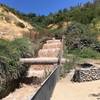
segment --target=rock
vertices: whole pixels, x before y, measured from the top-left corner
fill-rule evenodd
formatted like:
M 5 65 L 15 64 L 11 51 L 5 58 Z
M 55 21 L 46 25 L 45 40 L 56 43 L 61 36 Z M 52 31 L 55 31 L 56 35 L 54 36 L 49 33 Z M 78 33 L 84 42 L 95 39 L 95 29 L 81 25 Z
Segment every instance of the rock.
M 76 69 L 72 79 L 72 81 L 77 82 L 83 82 L 88 81 L 99 80 L 100 78 L 100 68 L 96 68 L 94 66 L 91 70 L 91 68 L 86 69 L 88 68 L 83 69 L 81 68 L 77 70 L 78 69 Z

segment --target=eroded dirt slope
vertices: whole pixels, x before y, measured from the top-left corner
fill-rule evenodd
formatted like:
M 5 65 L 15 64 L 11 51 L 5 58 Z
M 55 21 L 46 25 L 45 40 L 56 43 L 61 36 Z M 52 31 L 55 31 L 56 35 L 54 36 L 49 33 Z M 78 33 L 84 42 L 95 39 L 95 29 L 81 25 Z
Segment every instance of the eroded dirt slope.
M 30 31 L 31 29 L 34 35 L 38 32 L 36 32 L 34 27 L 33 27 L 27 22 L 26 22 L 19 18 L 15 15 L 5 8 L 1 6 L 0 7 L 0 38 L 11 40 L 13 40 L 13 39 L 22 37 L 24 35 L 30 34 Z

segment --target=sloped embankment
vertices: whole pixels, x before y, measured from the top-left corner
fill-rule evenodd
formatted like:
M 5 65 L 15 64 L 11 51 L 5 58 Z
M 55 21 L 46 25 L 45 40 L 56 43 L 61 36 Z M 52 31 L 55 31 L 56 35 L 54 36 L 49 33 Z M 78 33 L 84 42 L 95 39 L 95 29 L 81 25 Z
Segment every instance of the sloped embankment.
M 5 7 L 0 5 L 0 39 L 10 40 L 14 40 L 14 39 L 23 37 L 25 35 L 30 36 L 30 33 L 33 39 L 37 33 L 38 35 L 38 33 L 35 28 L 36 27 L 34 27 L 27 22 L 21 19 L 16 15 L 9 10 L 9 9 Z

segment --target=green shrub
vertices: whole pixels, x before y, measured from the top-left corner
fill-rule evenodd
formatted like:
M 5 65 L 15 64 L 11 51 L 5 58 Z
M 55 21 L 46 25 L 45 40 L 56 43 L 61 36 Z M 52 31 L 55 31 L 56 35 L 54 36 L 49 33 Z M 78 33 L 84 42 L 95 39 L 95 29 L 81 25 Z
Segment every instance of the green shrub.
M 95 50 L 94 50 L 90 48 L 85 48 L 81 50 L 77 49 L 71 51 L 70 53 L 71 53 L 78 56 L 82 58 L 90 58 L 99 59 L 100 57 L 100 53 Z
M 85 58 L 96 58 L 94 59 L 99 58 L 100 58 L 100 53 L 90 48 L 84 48 L 80 53 L 80 57 Z
M 26 38 L 21 38 L 10 42 L 11 41 L 1 40 L 0 41 L 0 98 L 1 98 L 6 95 L 10 92 L 11 92 L 11 90 L 15 88 L 15 87 L 18 82 L 17 80 L 16 82 L 14 81 L 24 76 L 24 73 L 25 75 L 28 69 L 28 66 L 23 64 L 23 65 L 19 62 L 19 58 L 24 57 L 32 57 L 33 55 L 34 48 L 33 50 L 32 45 L 32 44 L 30 40 Z M 12 86 L 11 84 L 16 84 Z M 16 83 L 12 83 L 13 82 L 15 82 Z

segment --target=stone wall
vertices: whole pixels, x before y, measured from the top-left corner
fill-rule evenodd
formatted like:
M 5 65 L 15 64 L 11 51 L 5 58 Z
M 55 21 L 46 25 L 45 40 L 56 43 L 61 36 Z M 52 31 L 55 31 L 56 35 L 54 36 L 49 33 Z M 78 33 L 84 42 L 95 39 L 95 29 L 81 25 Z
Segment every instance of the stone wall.
M 72 79 L 72 81 L 77 82 L 83 82 L 88 81 L 99 80 L 100 78 L 100 68 L 93 67 L 95 68 L 84 68 L 76 69 L 74 75 Z

